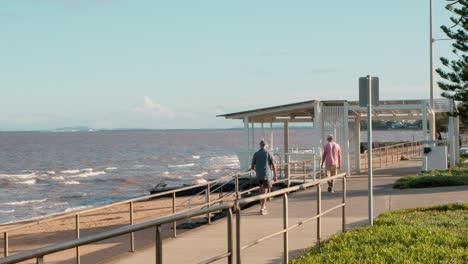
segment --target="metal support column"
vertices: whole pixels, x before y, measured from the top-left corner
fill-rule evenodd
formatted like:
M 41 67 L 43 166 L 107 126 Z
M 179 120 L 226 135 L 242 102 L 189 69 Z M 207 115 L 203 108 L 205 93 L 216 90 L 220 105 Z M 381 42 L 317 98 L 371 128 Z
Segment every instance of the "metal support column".
M 348 102 L 345 101 L 343 105 L 343 129 L 344 139 L 343 143 L 344 147 L 343 153 L 344 153 L 342 164 L 343 168 L 341 169 L 344 171 L 349 175 L 350 175 L 349 153 L 349 124 L 348 117 L 349 107 Z
M 133 225 L 134 223 L 134 206 L 133 201 L 130 201 L 129 204 L 129 211 L 130 225 Z M 131 232 L 130 235 L 130 252 L 135 252 L 134 234 L 134 232 Z
M 344 233 L 346 230 L 346 198 L 347 186 L 346 177 L 343 177 L 343 183 L 342 181 L 343 186 L 343 190 L 342 203 L 344 204 L 342 208 L 342 232 Z
M 355 156 L 355 163 L 357 174 L 360 174 L 361 170 L 361 162 L 360 157 L 361 157 L 360 153 L 361 149 L 360 145 L 361 143 L 360 131 L 361 133 L 360 127 L 361 119 L 360 115 L 356 117 L 355 124 L 355 135 L 356 139 L 355 144 L 356 151 Z
M 241 209 L 238 203 L 236 206 L 236 263 L 239 264 L 241 263 L 241 234 L 240 236 L 241 230 Z
M 162 230 L 160 225 L 156 226 L 155 248 L 156 248 L 156 264 L 162 264 L 163 262 L 162 242 Z
M 289 178 L 290 172 L 290 166 L 288 163 L 290 162 L 289 143 L 289 130 L 288 121 L 285 121 L 284 124 L 284 152 L 285 158 L 284 156 L 285 164 L 285 175 L 288 179 Z M 289 179 L 288 181 L 288 188 L 289 186 Z
M 230 254 L 228 257 L 228 264 L 232 264 L 233 262 L 233 258 L 234 254 L 233 249 L 233 231 L 232 220 L 233 216 L 232 212 L 232 208 L 230 208 L 228 209 L 227 230 L 227 240 L 228 238 L 227 245 L 227 249 Z
M 176 212 L 176 192 L 173 192 L 172 199 L 172 210 L 174 215 Z M 177 235 L 177 225 L 176 221 L 173 221 L 173 237 L 175 238 Z
M 285 192 L 283 199 L 283 227 L 285 231 L 288 227 L 289 227 L 288 220 L 288 197 L 286 193 Z M 288 263 L 289 261 L 289 248 L 288 231 L 286 231 L 283 234 L 283 249 L 284 253 L 283 258 L 283 263 Z
M 9 241 L 8 233 L 6 232 L 4 232 L 4 257 L 7 257 L 9 252 L 8 245 L 9 247 L 9 243 L 8 239 Z
M 321 214 L 321 186 L 319 183 L 317 186 L 317 215 Z M 320 244 L 321 240 L 321 216 L 318 216 L 317 219 L 317 244 Z
M 250 153 L 249 134 L 249 120 L 247 116 L 245 116 L 243 121 L 244 123 L 244 148 L 245 154 L 242 158 L 245 160 L 241 161 L 241 167 L 243 163 L 245 165 L 243 166 L 248 166 L 250 157 Z M 243 170 L 247 170 L 249 168 L 240 168 Z
M 75 223 L 76 231 L 75 229 L 76 234 L 76 238 L 79 239 L 80 237 L 80 219 L 79 214 L 76 214 L 75 217 Z M 76 247 L 76 263 L 79 264 L 80 264 L 80 248 L 78 247 Z

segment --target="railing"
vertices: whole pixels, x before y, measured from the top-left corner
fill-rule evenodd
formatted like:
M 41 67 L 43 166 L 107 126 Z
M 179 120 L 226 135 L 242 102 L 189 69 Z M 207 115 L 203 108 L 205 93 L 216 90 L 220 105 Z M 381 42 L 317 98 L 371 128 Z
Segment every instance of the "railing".
M 257 186 L 243 191 L 243 186 L 239 183 L 239 179 L 244 176 L 248 175 L 252 176 L 251 172 L 242 172 L 231 176 L 225 177 L 209 182 L 145 196 L 90 209 L 56 216 L 48 216 L 36 219 L 32 222 L 26 224 L 4 229 L 0 231 L 3 235 L 3 241 L 4 257 L 9 256 L 10 240 L 10 235 L 15 231 L 55 221 L 67 219 L 73 221 L 73 225 L 72 229 L 76 238 L 80 238 L 80 234 L 83 229 L 80 225 L 81 219 L 87 214 L 114 207 L 127 205 L 128 222 L 126 224 L 131 225 L 135 225 L 135 203 L 161 197 L 172 196 L 172 207 L 171 214 L 209 207 L 223 202 L 241 198 L 244 195 L 260 189 Z M 291 184 L 292 180 L 298 179 L 305 183 L 310 174 L 315 181 L 318 172 L 320 171 L 316 169 L 317 160 L 311 161 L 305 161 L 286 163 L 282 163 L 277 166 L 280 171 L 285 171 L 289 170 L 290 176 L 279 180 L 274 185 L 286 184 L 288 188 Z M 201 187 L 205 187 L 203 190 L 182 202 L 182 204 L 188 204 L 187 210 L 177 210 L 176 197 L 177 199 L 177 193 Z M 214 199 L 212 193 L 216 192 L 225 185 L 231 183 L 235 183 L 235 190 L 232 192 L 219 192 L 219 197 Z M 129 245 L 131 253 L 135 251 L 134 233 L 130 233 L 129 238 Z M 204 196 L 204 203 L 193 206 L 193 198 L 199 198 L 200 194 Z M 173 221 L 172 226 L 172 237 L 177 237 L 177 221 Z M 75 257 L 76 263 L 80 263 L 80 251 L 77 247 Z M 212 213 L 207 213 L 206 218 L 208 223 L 211 223 Z M 216 188 L 212 187 L 218 184 Z M 310 169 L 307 168 L 310 164 Z
M 301 226 L 315 219 L 317 220 L 316 234 L 317 242 L 321 243 L 321 217 L 339 208 L 342 208 L 342 231 L 346 231 L 346 174 L 343 173 L 335 176 L 291 187 L 273 192 L 239 200 L 236 205 L 236 257 L 237 263 L 241 263 L 242 256 L 241 255 L 242 251 L 261 242 L 279 235 L 283 234 L 283 262 L 288 264 L 289 258 L 289 241 L 288 232 Z M 282 195 L 283 197 L 283 228 L 276 232 L 257 239 L 242 246 L 240 233 L 241 227 L 241 205 L 259 201 L 261 200 Z M 309 218 L 302 220 L 291 226 L 289 224 L 288 193 L 296 191 L 301 191 L 313 186 L 317 186 L 317 214 Z M 339 204 L 322 212 L 321 185 L 330 180 L 341 179 L 343 180 L 342 188 L 343 192 L 342 197 L 342 203 Z
M 5 229 L 0 231 L 3 235 L 3 241 L 4 257 L 9 256 L 9 235 L 11 232 L 37 225 L 65 219 L 74 219 L 74 231 L 76 234 L 76 238 L 79 238 L 80 230 L 80 216 L 93 212 L 127 204 L 128 205 L 129 225 L 134 225 L 134 203 L 165 196 L 172 195 L 172 214 L 177 213 L 176 202 L 177 193 L 202 187 L 206 187 L 203 192 L 209 193 L 209 191 L 214 184 L 222 182 L 227 178 L 223 177 L 217 180 L 195 185 L 145 196 L 111 204 L 77 212 L 54 216 L 47 216 L 35 219 L 34 222 Z M 206 200 L 204 204 L 189 208 L 188 210 L 198 209 L 207 206 L 224 201 L 226 197 L 220 199 L 210 200 L 210 195 L 206 195 Z M 225 184 L 235 180 L 235 178 L 250 174 L 249 172 L 235 174 L 234 176 L 229 177 L 230 181 L 225 182 Z M 130 250 L 131 252 L 135 251 L 134 236 L 133 232 L 130 236 Z M 175 220 L 173 223 L 173 237 L 177 237 L 177 225 Z M 77 247 L 76 254 L 76 260 L 79 264 L 80 254 L 79 250 Z
M 409 142 L 407 143 L 403 143 L 376 148 L 372 149 L 373 168 L 382 168 L 393 164 L 401 160 L 402 156 L 408 158 L 417 157 L 421 155 L 422 142 Z M 368 152 L 360 154 L 360 169 L 367 169 L 367 158 Z
M 148 228 L 156 228 L 155 244 L 155 260 L 157 264 L 163 263 L 163 253 L 161 227 L 164 224 L 170 223 L 223 210 L 228 210 L 227 223 L 227 251 L 200 263 L 211 263 L 224 258 L 228 258 L 228 263 L 233 263 L 234 250 L 233 247 L 233 237 L 232 212 L 236 209 L 236 247 L 235 254 L 237 263 L 241 263 L 242 257 L 242 251 L 272 237 L 283 234 L 283 259 L 286 264 L 289 259 L 289 241 L 288 232 L 306 223 L 316 219 L 317 223 L 317 240 L 319 244 L 321 240 L 321 219 L 325 214 L 342 207 L 342 230 L 345 231 L 346 227 L 346 174 L 339 174 L 339 175 L 283 189 L 269 193 L 242 199 L 230 202 L 226 202 L 222 204 L 193 211 L 184 212 L 142 223 L 120 227 L 112 230 L 91 235 L 25 252 L 10 256 L 0 259 L 0 264 L 6 264 L 15 263 L 35 258 L 37 263 L 41 264 L 44 263 L 44 256 L 54 253 L 75 248 L 118 236 L 130 234 Z M 264 199 L 283 195 L 283 228 L 279 231 L 258 239 L 243 246 L 241 244 L 241 206 Z M 288 195 L 290 192 L 301 191 L 314 186 L 317 188 L 317 214 L 307 219 L 301 221 L 289 227 Z M 321 200 L 321 185 L 330 180 L 341 179 L 343 180 L 343 190 L 342 203 L 322 212 Z

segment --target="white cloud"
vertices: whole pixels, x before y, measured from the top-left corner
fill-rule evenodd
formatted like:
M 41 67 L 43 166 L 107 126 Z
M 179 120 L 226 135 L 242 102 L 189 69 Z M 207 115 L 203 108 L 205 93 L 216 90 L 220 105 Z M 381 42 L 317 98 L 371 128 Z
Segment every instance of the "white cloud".
M 154 117 L 166 117 L 173 118 L 175 115 L 173 111 L 169 108 L 159 103 L 153 101 L 150 97 L 146 96 L 144 96 L 143 106 L 135 108 L 136 111 L 150 115 Z

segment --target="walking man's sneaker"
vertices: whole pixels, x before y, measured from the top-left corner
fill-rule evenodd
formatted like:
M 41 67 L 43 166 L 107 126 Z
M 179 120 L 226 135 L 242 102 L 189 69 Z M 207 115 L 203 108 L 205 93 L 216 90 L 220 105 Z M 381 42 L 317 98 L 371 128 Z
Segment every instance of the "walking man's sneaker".
M 328 192 L 334 193 L 332 192 L 334 192 L 333 189 L 333 182 L 332 181 L 328 181 Z

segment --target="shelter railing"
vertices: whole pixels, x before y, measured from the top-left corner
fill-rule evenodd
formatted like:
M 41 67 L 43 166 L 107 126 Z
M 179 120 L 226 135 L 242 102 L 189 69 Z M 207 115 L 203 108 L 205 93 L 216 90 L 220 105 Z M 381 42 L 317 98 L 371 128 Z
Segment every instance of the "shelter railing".
M 376 148 L 372 149 L 373 168 L 382 168 L 393 164 L 403 159 L 407 159 L 415 157 L 419 157 L 421 155 L 421 151 L 423 144 L 420 142 L 408 142 Z M 368 152 L 360 154 L 360 169 L 367 169 L 368 164 L 367 161 Z
M 326 214 L 341 207 L 342 211 L 342 230 L 345 231 L 346 227 L 346 174 L 343 173 L 336 176 L 314 181 L 264 194 L 223 203 L 221 204 L 196 210 L 181 212 L 172 215 L 149 221 L 132 225 L 123 226 L 109 231 L 102 232 L 36 249 L 5 257 L 0 259 L 0 264 L 6 264 L 15 263 L 31 259 L 36 259 L 36 263 L 44 263 L 44 257 L 53 253 L 75 248 L 119 236 L 133 233 L 148 228 L 156 228 L 155 245 L 155 260 L 157 264 L 163 263 L 163 243 L 161 225 L 170 223 L 223 210 L 227 210 L 227 251 L 200 263 L 211 263 L 227 257 L 228 263 L 233 263 L 234 250 L 233 243 L 233 238 L 234 228 L 232 222 L 232 214 L 235 209 L 236 213 L 236 225 L 235 229 L 236 237 L 236 247 L 235 254 L 237 263 L 241 263 L 242 257 L 242 251 L 263 241 L 278 235 L 283 234 L 283 259 L 286 264 L 289 259 L 289 231 L 315 219 L 317 222 L 317 240 L 319 244 L 321 240 L 321 218 Z M 283 227 L 281 230 L 241 246 L 241 206 L 275 196 L 283 196 Z M 289 226 L 288 194 L 291 192 L 302 191 L 315 186 L 317 189 L 317 214 L 307 219 L 300 221 L 293 225 Z M 325 184 L 328 180 L 333 180 L 336 179 L 342 179 L 343 183 L 343 188 L 342 203 L 341 203 L 322 212 L 321 184 Z

